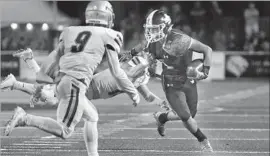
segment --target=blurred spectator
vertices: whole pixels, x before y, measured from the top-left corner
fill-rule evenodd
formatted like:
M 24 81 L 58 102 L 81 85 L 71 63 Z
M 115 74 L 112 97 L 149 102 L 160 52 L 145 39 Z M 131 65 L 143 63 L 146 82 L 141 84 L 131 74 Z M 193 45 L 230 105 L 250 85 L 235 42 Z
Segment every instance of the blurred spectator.
M 262 46 L 262 50 L 260 51 L 266 52 L 270 52 L 270 42 L 266 41 L 264 41 L 261 46 Z
M 226 49 L 226 37 L 224 33 L 218 29 L 219 30 L 216 30 L 213 37 L 214 49 L 214 50 L 221 51 L 227 50 Z
M 237 40 L 236 39 L 236 35 L 232 32 L 228 35 L 227 44 L 227 48 L 226 49 L 230 51 L 235 51 L 239 50 L 238 47 Z
M 222 25 L 222 20 L 223 12 L 219 5 L 217 1 L 212 1 L 211 4 L 212 4 L 211 13 L 212 18 L 211 25 L 212 30 L 215 30 L 221 27 Z
M 190 36 L 192 36 L 192 31 L 191 27 L 187 24 L 185 24 L 181 27 L 183 28 L 179 30 L 181 30 L 186 34 Z M 175 27 L 176 29 L 178 28 L 176 27 Z
M 163 5 L 160 7 L 160 10 L 164 11 L 165 13 L 169 13 L 169 10 L 167 6 Z
M 132 36 L 134 32 L 139 31 L 140 27 L 138 27 L 139 21 L 140 23 L 140 18 L 138 16 L 134 11 L 130 11 L 128 17 L 122 21 L 121 22 L 121 31 L 123 34 L 126 41 L 130 39 Z
M 43 31 L 40 29 L 39 28 L 39 24 L 36 24 L 34 29 L 30 31 L 23 29 L 24 27 L 16 29 L 18 30 L 13 30 L 9 27 L 1 28 L 1 34 L 2 32 L 1 41 L 1 50 L 16 50 L 26 48 L 28 47 L 33 49 L 34 50 L 49 50 L 49 46 L 50 47 L 48 42 L 49 38 L 49 32 L 47 31 Z
M 194 1 L 194 7 L 192 9 L 190 13 L 192 20 L 192 25 L 193 25 L 195 30 L 197 30 L 202 27 L 204 27 L 205 20 L 206 10 L 201 6 L 201 2 L 200 1 L 196 1 L 195 3 Z
M 252 2 L 250 2 L 248 7 L 249 8 L 245 9 L 244 13 L 245 23 L 245 27 L 246 39 L 249 40 L 254 33 L 258 33 L 259 31 L 259 12 L 257 8 L 256 8 L 254 3 Z
M 256 35 L 254 32 L 250 38 L 246 40 L 244 47 L 244 50 L 250 52 L 254 52 L 255 50 L 256 45 L 257 47 L 258 39 L 259 36 L 258 33 Z
M 141 39 L 141 34 L 138 32 L 134 32 L 131 39 L 128 41 L 125 47 L 125 49 L 129 50 L 130 49 L 131 49 L 137 45 L 137 43 L 138 45 Z
M 187 17 L 182 11 L 181 5 L 177 3 L 176 3 L 172 5 L 172 11 L 171 18 L 172 16 L 172 21 L 176 27 L 177 26 L 179 26 L 177 25 L 182 26 L 184 24 L 188 24 L 188 19 Z
M 265 43 L 268 41 L 268 37 L 267 39 L 266 34 L 264 31 L 260 31 L 259 35 L 257 39 L 257 43 L 255 47 L 255 50 L 258 51 L 263 51 L 264 47 L 263 49 Z

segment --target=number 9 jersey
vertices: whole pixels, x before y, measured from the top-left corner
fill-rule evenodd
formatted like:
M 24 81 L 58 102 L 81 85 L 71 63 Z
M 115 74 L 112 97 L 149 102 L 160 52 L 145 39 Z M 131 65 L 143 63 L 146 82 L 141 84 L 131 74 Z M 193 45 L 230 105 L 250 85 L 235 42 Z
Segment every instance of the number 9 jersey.
M 118 53 L 119 53 L 123 43 L 123 37 L 121 33 L 108 28 L 103 27 L 87 26 L 74 26 L 65 28 L 60 37 L 60 42 L 63 42 L 64 47 L 63 54 L 59 61 L 60 71 L 61 72 L 78 79 L 84 79 L 88 87 L 92 78 L 95 70 L 102 60 L 105 52 L 105 45 L 109 45 Z

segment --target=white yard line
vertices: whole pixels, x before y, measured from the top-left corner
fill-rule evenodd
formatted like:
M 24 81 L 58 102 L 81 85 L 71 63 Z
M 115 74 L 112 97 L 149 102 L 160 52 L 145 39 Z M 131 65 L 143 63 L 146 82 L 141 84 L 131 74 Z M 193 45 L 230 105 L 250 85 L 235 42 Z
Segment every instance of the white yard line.
M 114 150 L 115 149 L 102 150 L 102 149 L 98 151 L 101 152 L 140 152 L 157 153 L 202 153 L 202 151 L 189 151 L 171 150 L 140 150 L 142 149 L 134 150 L 120 150 L 122 149 Z M 214 151 L 213 154 L 215 153 L 226 154 L 269 154 L 270 152 L 266 151 L 265 152 L 263 151 Z M 86 152 L 86 150 L 85 149 L 75 150 L 77 149 L 72 149 L 68 150 L 62 149 L 53 150 L 47 149 L 40 149 L 40 152 L 55 152 L 53 151 L 62 152 Z M 12 152 L 26 151 L 31 151 L 34 149 L 12 149 Z M 5 148 L 1 149 L 1 152 L 4 152 L 9 150 L 11 149 L 3 149 Z

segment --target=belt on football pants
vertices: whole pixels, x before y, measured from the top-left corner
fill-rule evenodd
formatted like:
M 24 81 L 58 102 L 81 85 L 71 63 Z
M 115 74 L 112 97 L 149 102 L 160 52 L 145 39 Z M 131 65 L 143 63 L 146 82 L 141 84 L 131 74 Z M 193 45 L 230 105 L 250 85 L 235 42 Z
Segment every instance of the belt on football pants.
M 62 77 L 66 75 L 65 73 L 59 72 L 58 76 L 55 78 L 56 85 L 57 84 L 60 82 L 60 81 Z M 85 85 L 87 86 L 87 84 L 85 80 L 85 78 L 80 79 L 74 78 L 79 81 Z

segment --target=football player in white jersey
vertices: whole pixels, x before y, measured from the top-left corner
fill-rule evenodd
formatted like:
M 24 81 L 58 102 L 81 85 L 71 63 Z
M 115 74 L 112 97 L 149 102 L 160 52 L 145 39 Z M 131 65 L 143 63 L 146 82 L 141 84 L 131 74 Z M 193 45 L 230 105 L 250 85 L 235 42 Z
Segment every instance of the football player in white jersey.
M 17 126 L 23 125 L 36 127 L 44 131 L 64 139 L 70 137 L 77 123 L 83 118 L 85 122 L 84 127 L 84 139 L 86 144 L 86 148 L 89 156 L 98 156 L 98 129 L 97 131 L 98 114 L 94 105 L 89 101 L 85 95 L 87 89 L 93 77 L 93 73 L 102 60 L 103 56 L 106 55 L 108 59 L 109 66 L 112 73 L 122 90 L 125 91 L 136 104 L 140 101 L 138 93 L 136 89 L 125 73 L 121 68 L 118 58 L 118 54 L 122 45 L 122 34 L 111 29 L 113 26 L 114 13 L 111 4 L 107 1 L 93 1 L 88 4 L 85 14 L 87 26 L 79 26 L 69 27 L 64 30 L 58 48 L 49 55 L 48 60 L 46 60 L 41 69 L 41 72 L 50 76 L 54 79 L 54 83 L 57 83 L 56 91 L 59 102 L 57 110 L 57 121 L 51 118 L 26 114 L 22 108 L 18 107 L 6 128 L 5 135 L 9 135 L 13 129 Z M 52 72 L 57 70 L 50 70 L 56 66 L 59 64 L 59 73 L 56 75 Z
M 150 56 L 141 51 L 140 56 L 133 56 L 135 57 L 128 56 L 128 58 L 122 57 L 120 55 L 121 66 L 135 86 L 139 92 L 144 98 L 148 102 L 152 102 L 162 108 L 169 109 L 167 105 L 166 101 L 162 100 L 148 89 L 147 84 L 150 78 L 148 70 L 148 67 L 151 63 L 151 59 L 147 58 Z M 38 102 L 39 100 L 49 105 L 57 105 L 59 101 L 55 96 L 55 84 L 51 85 L 48 84 L 44 85 L 39 85 L 37 86 L 34 84 L 18 81 L 11 73 L 0 85 L 0 89 L 3 91 L 8 90 L 19 90 L 27 93 L 31 95 L 31 102 L 32 106 Z M 103 70 L 99 68 L 100 72 L 94 75 L 89 87 L 87 90 L 86 95 L 89 100 L 100 99 L 107 99 L 123 93 L 123 92 L 112 75 L 109 69 L 104 64 Z M 34 69 L 35 72 L 38 73 L 40 68 L 35 59 L 33 53 L 31 49 L 27 48 L 26 50 L 20 50 L 14 53 L 13 56 L 22 58 L 26 62 L 30 68 Z M 57 70 L 57 68 L 54 69 Z

